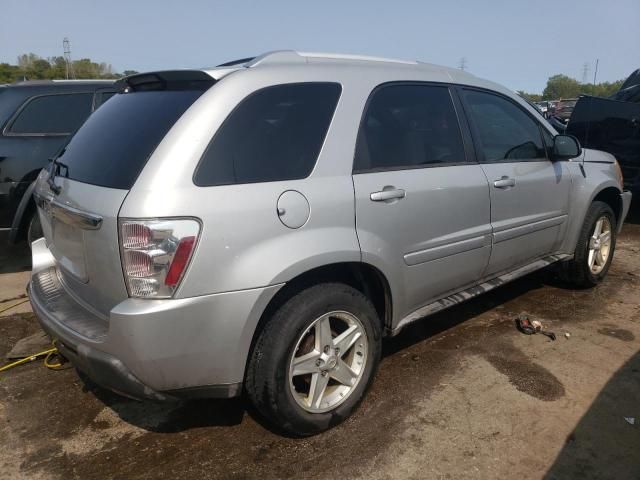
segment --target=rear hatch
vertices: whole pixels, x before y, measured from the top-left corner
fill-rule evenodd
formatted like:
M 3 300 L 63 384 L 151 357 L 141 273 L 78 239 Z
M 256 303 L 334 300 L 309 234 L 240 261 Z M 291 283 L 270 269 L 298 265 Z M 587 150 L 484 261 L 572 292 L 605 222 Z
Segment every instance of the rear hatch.
M 205 73 L 181 71 L 138 75 L 121 82 L 122 92 L 116 95 L 97 110 L 77 132 L 55 160 L 49 170 L 40 175 L 36 191 L 36 197 L 47 245 L 56 260 L 60 279 L 68 292 L 87 308 L 103 318 L 107 317 L 110 310 L 128 296 L 121 267 L 118 234 L 118 213 L 125 198 L 152 153 L 178 119 L 215 80 Z

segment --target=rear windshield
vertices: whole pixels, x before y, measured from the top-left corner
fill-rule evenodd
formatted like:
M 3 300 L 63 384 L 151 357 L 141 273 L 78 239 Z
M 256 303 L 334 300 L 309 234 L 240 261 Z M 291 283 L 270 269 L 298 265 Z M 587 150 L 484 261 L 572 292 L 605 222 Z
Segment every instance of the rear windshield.
M 111 99 L 94 112 L 74 136 L 58 158 L 63 167 L 61 173 L 71 179 L 100 186 L 121 189 L 130 189 L 150 156 L 171 127 L 186 110 L 204 91 L 200 90 L 167 90 L 139 91 L 114 95 Z

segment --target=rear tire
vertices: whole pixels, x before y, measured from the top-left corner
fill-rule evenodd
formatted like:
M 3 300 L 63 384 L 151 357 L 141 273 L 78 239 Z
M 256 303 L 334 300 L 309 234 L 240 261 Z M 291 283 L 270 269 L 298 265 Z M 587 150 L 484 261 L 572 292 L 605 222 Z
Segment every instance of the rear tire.
M 603 202 L 595 201 L 590 207 L 585 218 L 579 237 L 573 259 L 563 265 L 562 275 L 564 280 L 577 287 L 587 288 L 595 286 L 603 280 L 609 269 L 614 255 L 617 233 L 617 227 L 615 214 L 609 205 Z
M 250 357 L 245 384 L 246 393 L 260 415 L 280 431 L 296 436 L 309 436 L 326 430 L 342 422 L 353 412 L 369 388 L 378 366 L 381 354 L 381 330 L 380 321 L 373 305 L 361 292 L 347 285 L 336 283 L 324 283 L 302 290 L 277 309 L 260 333 Z

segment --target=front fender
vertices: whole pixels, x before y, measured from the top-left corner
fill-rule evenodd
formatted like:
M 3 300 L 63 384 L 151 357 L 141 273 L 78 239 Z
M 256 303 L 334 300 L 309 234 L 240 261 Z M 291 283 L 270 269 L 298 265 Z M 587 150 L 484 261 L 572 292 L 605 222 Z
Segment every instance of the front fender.
M 563 253 L 573 254 L 588 210 L 596 197 L 607 188 L 614 188 L 618 193 L 622 192 L 612 170 L 613 164 L 603 164 L 587 163 L 582 166 L 576 165 L 581 171 L 577 172 L 573 177 L 575 182 L 572 187 L 571 202 L 569 221 L 569 225 L 562 249 Z

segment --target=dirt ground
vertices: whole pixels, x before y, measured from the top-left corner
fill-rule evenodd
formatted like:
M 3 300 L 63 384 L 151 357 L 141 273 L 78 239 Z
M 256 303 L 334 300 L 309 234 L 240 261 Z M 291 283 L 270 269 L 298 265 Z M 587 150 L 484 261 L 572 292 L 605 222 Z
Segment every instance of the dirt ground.
M 640 479 L 640 216 L 636 213 L 619 238 L 615 259 L 607 280 L 595 289 L 578 291 L 565 288 L 550 272 L 539 272 L 418 323 L 384 344 L 385 355 L 371 392 L 351 419 L 327 433 L 304 440 L 280 437 L 263 426 L 241 401 L 202 401 L 173 405 L 131 401 L 94 387 L 85 387 L 73 370 L 49 371 L 38 362 L 0 373 L 0 479 L 65 479 L 220 478 L 229 479 L 278 478 L 459 479 L 536 478 L 559 479 Z M 0 254 L 0 301 L 22 294 L 28 275 L 28 257 L 23 249 Z M 17 314 L 12 309 L 0 319 L 0 357 L 21 338 L 39 329 L 26 304 Z M 541 335 L 524 336 L 514 328 L 514 317 L 525 311 L 559 336 L 555 342 Z M 636 419 L 633 426 L 625 417 Z

